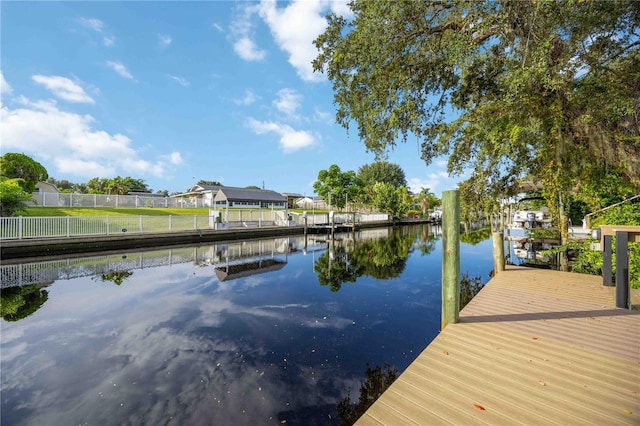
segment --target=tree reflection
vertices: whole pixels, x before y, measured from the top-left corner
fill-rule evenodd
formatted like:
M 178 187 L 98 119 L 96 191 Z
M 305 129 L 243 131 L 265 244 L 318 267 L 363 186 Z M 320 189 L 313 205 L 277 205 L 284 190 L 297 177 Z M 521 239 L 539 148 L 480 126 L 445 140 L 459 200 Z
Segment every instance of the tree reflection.
M 358 403 L 352 404 L 350 397 L 350 389 L 347 397 L 338 402 L 337 407 L 338 415 L 343 425 L 353 425 L 397 378 L 397 369 L 386 364 L 383 370 L 379 365 L 372 369 L 367 362 L 365 374 L 367 380 L 360 386 L 360 394 Z
M 314 265 L 314 271 L 318 275 L 318 279 L 321 285 L 328 285 L 332 292 L 337 292 L 343 283 L 355 282 L 358 277 L 365 275 L 378 279 L 386 279 L 395 278 L 401 275 L 405 268 L 407 259 L 414 246 L 415 238 L 415 233 L 403 233 L 401 228 L 396 228 L 390 236 L 384 238 L 360 241 L 349 243 L 342 241 L 332 241 L 329 249 L 317 259 Z
M 440 239 L 434 234 L 429 233 L 431 227 L 427 226 L 422 226 L 420 230 L 420 234 L 419 239 L 416 243 L 422 255 L 429 255 L 436 247 L 436 242 Z
M 100 280 L 103 282 L 112 282 L 119 286 L 129 277 L 133 275 L 133 271 L 111 271 L 100 274 Z
M 339 291 L 343 283 L 351 282 L 355 282 L 358 277 L 362 275 L 362 268 L 350 261 L 347 247 L 342 244 L 338 245 L 333 245 L 321 256 L 316 261 L 314 265 L 314 271 L 318 276 L 319 283 L 324 286 L 328 285 L 331 291 L 335 292 Z
M 37 285 L 33 284 L 19 287 L 11 287 L 3 289 L 0 295 L 0 316 L 7 321 L 17 321 L 27 317 L 37 311 L 48 299 L 48 292 L 42 288 L 42 285 Z
M 491 228 L 484 228 L 479 230 L 461 234 L 460 237 L 460 241 L 467 244 L 476 245 L 483 241 L 488 240 L 491 236 Z
M 470 278 L 466 271 L 460 282 L 460 305 L 459 309 L 462 310 L 478 293 L 484 286 L 484 285 L 480 276 Z

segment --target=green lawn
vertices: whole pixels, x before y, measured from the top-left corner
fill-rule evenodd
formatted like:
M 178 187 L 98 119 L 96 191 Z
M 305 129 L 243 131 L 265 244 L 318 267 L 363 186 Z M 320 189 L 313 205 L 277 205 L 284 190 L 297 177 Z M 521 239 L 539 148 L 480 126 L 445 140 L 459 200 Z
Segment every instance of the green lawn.
M 158 216 L 166 216 L 170 215 L 175 216 L 208 216 L 210 208 L 127 208 L 105 207 L 31 207 L 26 209 L 26 211 L 19 214 L 26 217 L 42 217 L 65 216 L 125 216 L 129 215 Z M 293 209 L 289 212 L 302 212 L 302 210 L 297 209 Z
M 130 215 L 157 216 L 191 216 L 195 215 L 200 216 L 208 216 L 209 212 L 209 208 L 127 208 L 105 207 L 30 207 L 20 214 L 23 216 L 36 217 L 69 216 L 126 216 Z

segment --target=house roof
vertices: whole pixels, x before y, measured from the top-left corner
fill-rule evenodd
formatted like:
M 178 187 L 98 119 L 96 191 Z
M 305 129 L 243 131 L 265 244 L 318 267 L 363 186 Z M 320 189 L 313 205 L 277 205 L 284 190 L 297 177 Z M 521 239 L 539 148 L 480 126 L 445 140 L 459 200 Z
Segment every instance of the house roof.
M 213 185 L 198 184 L 194 186 L 193 186 L 189 192 L 195 192 L 214 191 L 218 191 L 223 186 Z
M 214 198 L 215 201 L 221 201 L 225 200 L 232 201 L 257 201 L 280 202 L 285 202 L 286 198 L 274 191 L 257 189 L 238 188 L 226 187 L 221 187 Z
M 302 198 L 303 196 L 302 194 L 296 193 L 291 193 L 284 192 L 280 193 L 285 197 L 290 198 Z

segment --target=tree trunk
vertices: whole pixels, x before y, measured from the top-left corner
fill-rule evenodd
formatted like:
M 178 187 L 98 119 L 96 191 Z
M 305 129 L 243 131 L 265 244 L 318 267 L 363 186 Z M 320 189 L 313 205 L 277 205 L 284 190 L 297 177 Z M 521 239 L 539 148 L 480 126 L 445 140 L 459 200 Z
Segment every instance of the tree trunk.
M 559 197 L 558 211 L 559 215 L 559 227 L 561 239 L 561 246 L 566 248 L 568 241 L 569 231 L 568 229 L 569 221 L 561 195 Z M 569 270 L 567 251 L 567 248 L 559 253 L 559 265 L 561 271 L 568 272 Z

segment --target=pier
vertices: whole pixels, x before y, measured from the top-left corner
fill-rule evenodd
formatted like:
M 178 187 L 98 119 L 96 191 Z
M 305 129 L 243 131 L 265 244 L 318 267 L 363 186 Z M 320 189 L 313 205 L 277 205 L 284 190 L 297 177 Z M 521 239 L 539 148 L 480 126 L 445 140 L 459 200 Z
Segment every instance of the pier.
M 602 286 L 602 277 L 564 272 L 510 266 L 493 278 L 461 312 L 459 322 L 447 326 L 367 411 L 355 425 L 407 425 L 468 424 L 509 425 L 521 424 L 640 425 L 640 311 L 616 308 L 615 287 Z M 640 290 L 631 290 L 631 305 L 640 305 Z

